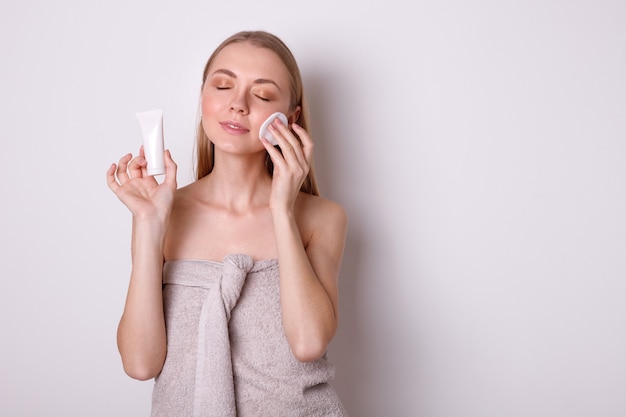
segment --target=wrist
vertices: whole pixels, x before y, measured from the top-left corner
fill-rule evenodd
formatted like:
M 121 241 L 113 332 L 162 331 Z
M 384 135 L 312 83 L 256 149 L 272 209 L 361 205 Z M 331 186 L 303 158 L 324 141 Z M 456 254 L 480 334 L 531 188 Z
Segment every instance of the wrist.
M 145 240 L 163 243 L 167 230 L 167 223 L 163 220 L 153 217 L 133 217 L 133 233 L 137 239 L 139 237 L 142 241 Z
M 270 208 L 272 216 L 275 220 L 278 219 L 285 218 L 287 219 L 295 217 L 293 208 L 286 204 L 270 204 Z

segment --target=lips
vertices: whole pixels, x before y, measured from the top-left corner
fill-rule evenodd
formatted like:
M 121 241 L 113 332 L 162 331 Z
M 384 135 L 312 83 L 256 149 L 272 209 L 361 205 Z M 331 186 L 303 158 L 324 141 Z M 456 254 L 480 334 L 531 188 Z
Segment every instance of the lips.
M 221 125 L 223 129 L 232 134 L 244 134 L 249 132 L 249 129 L 248 129 L 243 125 L 239 123 L 232 121 L 226 121 L 224 122 L 220 122 L 220 126 Z

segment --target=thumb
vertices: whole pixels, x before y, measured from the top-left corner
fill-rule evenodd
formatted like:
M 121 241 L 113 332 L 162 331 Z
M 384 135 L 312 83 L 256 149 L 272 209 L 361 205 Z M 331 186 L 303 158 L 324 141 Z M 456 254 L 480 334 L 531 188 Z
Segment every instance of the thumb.
M 177 181 L 176 177 L 177 175 L 177 165 L 172 158 L 169 150 L 165 150 L 164 153 L 165 158 L 164 159 L 166 169 L 164 183 L 176 189 L 177 185 Z

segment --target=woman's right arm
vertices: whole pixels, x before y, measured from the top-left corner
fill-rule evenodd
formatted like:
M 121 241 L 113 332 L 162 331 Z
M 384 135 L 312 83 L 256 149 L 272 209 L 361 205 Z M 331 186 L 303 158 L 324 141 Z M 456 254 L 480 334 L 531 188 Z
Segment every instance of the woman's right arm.
M 132 270 L 124 310 L 118 328 L 117 341 L 125 372 L 134 379 L 147 380 L 160 374 L 166 355 L 166 339 L 162 292 L 163 248 L 176 185 L 176 165 L 167 150 L 165 154 L 166 174 L 163 183 L 159 185 L 154 178 L 147 175 L 145 158 L 140 150 L 140 156 L 132 160 L 130 154 L 121 158 L 118 165 L 113 164 L 107 172 L 107 181 L 111 189 L 133 214 L 133 222 L 131 246 Z

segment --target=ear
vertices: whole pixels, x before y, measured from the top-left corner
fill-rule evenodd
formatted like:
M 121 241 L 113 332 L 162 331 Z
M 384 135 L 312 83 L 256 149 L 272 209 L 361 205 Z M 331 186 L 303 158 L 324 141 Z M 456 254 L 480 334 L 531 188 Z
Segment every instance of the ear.
M 299 118 L 301 111 L 301 107 L 299 106 L 297 106 L 293 113 L 291 113 L 288 117 L 288 121 L 289 125 L 290 125 L 296 122 Z

